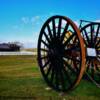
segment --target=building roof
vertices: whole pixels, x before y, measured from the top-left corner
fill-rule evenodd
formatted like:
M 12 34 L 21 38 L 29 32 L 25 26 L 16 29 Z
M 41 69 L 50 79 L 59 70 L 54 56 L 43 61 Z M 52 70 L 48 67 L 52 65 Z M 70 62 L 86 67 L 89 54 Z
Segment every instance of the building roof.
M 0 49 L 10 49 L 9 45 L 7 44 L 0 44 Z

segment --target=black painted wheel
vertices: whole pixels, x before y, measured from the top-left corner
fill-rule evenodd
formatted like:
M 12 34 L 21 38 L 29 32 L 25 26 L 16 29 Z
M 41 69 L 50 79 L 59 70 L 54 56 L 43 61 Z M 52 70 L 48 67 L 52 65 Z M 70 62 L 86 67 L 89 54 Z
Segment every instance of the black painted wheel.
M 73 22 L 68 18 L 61 16 L 53 16 L 46 21 L 41 30 L 40 33 L 38 41 L 38 61 L 40 68 L 42 74 L 45 80 L 49 86 L 58 91 L 67 91 L 78 85 L 81 79 L 84 72 L 85 66 L 84 68 L 85 60 L 85 50 L 83 45 L 83 41 L 79 30 Z M 77 66 L 74 66 L 75 65 Z
M 87 70 L 86 68 L 86 73 L 89 79 L 91 79 L 99 88 L 100 86 L 100 23 L 91 23 L 87 25 L 82 28 L 81 30 L 84 40 L 86 51 L 86 66 Z

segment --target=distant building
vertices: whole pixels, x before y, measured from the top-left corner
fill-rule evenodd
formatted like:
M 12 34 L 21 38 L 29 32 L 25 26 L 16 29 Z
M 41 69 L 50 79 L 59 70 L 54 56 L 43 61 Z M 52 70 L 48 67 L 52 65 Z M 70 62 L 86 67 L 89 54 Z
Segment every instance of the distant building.
M 1 43 L 0 46 L 0 51 L 20 51 L 21 46 L 18 45 L 13 43 Z

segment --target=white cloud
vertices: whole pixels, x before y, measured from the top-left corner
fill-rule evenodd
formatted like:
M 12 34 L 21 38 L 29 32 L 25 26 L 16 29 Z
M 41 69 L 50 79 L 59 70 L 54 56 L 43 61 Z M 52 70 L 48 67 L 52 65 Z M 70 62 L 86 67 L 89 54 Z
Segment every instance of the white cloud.
M 23 17 L 22 16 L 21 21 L 23 24 L 27 24 L 38 25 L 40 24 L 40 16 L 35 16 L 31 17 L 30 18 L 28 17 Z
M 79 22 L 78 21 L 74 21 L 74 23 L 75 23 L 78 28 L 79 26 Z
M 35 16 L 35 19 L 40 19 L 40 16 Z
M 31 18 L 31 23 L 34 24 L 34 23 L 37 24 L 39 23 L 40 17 L 41 16 L 35 16 Z
M 21 19 L 24 24 L 30 23 L 29 22 L 29 18 L 27 17 L 22 17 L 22 19 Z
M 100 22 L 100 18 L 99 20 L 94 21 L 96 22 Z

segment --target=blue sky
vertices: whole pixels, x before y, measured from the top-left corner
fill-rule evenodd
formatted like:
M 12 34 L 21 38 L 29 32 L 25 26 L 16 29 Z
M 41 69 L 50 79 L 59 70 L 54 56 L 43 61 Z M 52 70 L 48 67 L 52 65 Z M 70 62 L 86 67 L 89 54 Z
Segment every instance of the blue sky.
M 34 47 L 38 46 L 37 45 L 37 41 L 39 33 L 40 30 L 43 24 L 46 20 L 48 18 L 53 15 L 62 15 L 67 16 L 73 20 L 73 21 L 77 22 L 81 19 L 94 21 L 99 20 L 100 20 L 100 0 L 0 0 L 0 42 L 17 41 L 19 41 L 25 43 L 25 44 Z

